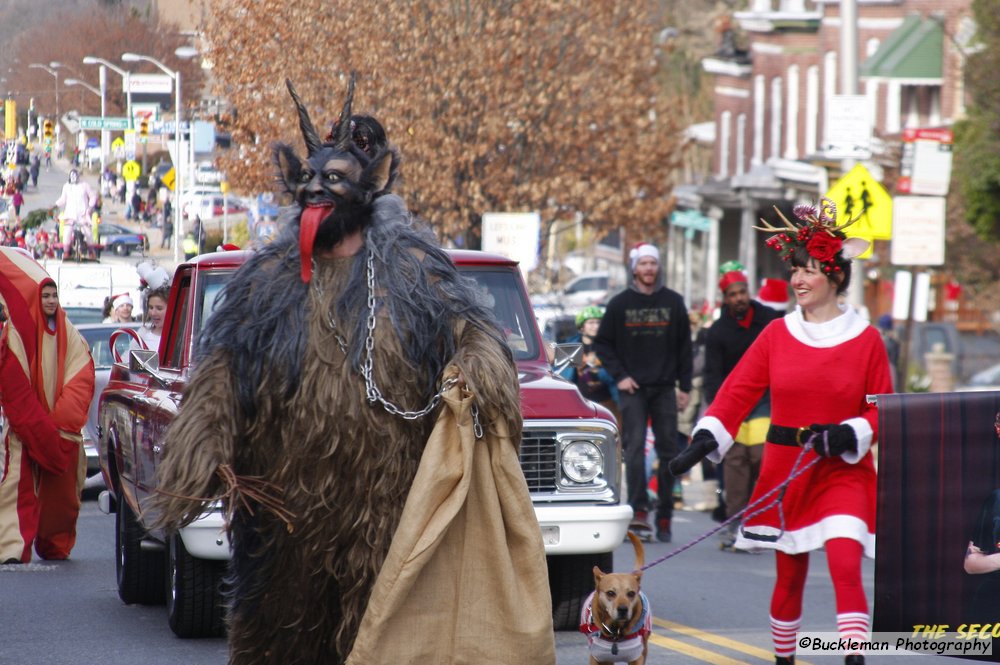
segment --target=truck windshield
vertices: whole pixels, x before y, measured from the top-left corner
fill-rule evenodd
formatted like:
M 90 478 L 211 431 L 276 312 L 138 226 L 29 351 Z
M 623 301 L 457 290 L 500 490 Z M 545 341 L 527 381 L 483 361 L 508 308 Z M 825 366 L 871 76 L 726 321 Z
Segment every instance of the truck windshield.
M 519 283 L 511 269 L 501 268 L 459 266 L 459 271 L 464 275 L 473 279 L 479 287 L 480 294 L 486 303 L 494 312 L 502 328 L 515 360 L 530 360 L 539 358 L 535 319 L 530 304 L 519 287 Z
M 530 360 L 538 358 L 539 353 L 535 320 L 529 303 L 519 287 L 518 281 L 509 268 L 499 268 L 459 266 L 459 271 L 476 282 L 485 304 L 493 310 L 516 360 Z M 213 312 L 220 292 L 233 275 L 233 271 L 220 271 L 207 274 L 201 294 L 201 301 L 198 305 L 194 327 L 196 334 Z

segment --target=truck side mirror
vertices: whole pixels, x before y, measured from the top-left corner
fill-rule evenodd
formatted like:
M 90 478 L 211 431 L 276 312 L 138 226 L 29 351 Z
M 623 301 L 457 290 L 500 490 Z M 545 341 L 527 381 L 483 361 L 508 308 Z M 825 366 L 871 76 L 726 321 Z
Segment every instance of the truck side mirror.
M 129 352 L 129 369 L 143 374 L 147 374 L 162 387 L 167 387 L 169 383 L 166 378 L 159 374 L 159 360 L 157 351 L 144 349 L 131 349 Z
M 554 351 L 553 368 L 557 374 L 570 365 L 578 366 L 582 360 L 582 355 L 583 345 L 580 343 L 562 343 L 554 345 Z
M 129 367 L 130 371 L 145 371 L 153 373 L 159 369 L 158 360 L 158 351 L 143 349 L 131 349 L 129 352 Z

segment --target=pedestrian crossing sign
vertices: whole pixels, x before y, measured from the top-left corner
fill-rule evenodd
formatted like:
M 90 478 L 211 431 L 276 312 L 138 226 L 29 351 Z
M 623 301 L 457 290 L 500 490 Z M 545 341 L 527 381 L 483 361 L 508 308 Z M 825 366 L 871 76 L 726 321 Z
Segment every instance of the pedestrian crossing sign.
M 841 224 L 860 215 L 858 220 L 843 231 L 849 237 L 860 237 L 870 241 L 875 240 L 889 240 L 892 236 L 892 197 L 860 162 L 835 183 L 825 195 L 837 205 L 837 223 Z M 857 258 L 869 258 L 872 253 L 871 247 Z

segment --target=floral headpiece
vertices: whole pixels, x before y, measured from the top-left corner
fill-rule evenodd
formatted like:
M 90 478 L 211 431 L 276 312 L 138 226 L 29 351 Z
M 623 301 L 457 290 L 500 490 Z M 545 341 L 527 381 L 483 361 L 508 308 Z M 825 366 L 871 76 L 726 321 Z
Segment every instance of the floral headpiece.
M 860 219 L 860 215 L 838 226 L 836 222 L 836 203 L 830 199 L 823 197 L 818 208 L 814 206 L 800 205 L 793 208 L 793 215 L 803 223 L 792 223 L 775 206 L 775 210 L 784 223 L 785 227 L 773 226 L 761 218 L 764 227 L 753 227 L 754 229 L 775 234 L 768 238 L 765 244 L 779 253 L 783 261 L 789 261 L 796 247 L 803 246 L 811 257 L 819 263 L 823 272 L 829 275 L 841 272 L 843 267 L 849 260 L 862 254 L 868 248 L 869 242 L 861 238 L 848 238 L 842 230 Z

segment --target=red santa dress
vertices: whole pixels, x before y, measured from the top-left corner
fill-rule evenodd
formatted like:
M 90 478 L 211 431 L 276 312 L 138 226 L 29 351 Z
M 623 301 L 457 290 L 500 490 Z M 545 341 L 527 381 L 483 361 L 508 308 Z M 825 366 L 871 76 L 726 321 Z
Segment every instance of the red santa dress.
M 734 546 L 741 549 L 776 549 L 792 555 L 818 549 L 831 538 L 850 538 L 862 543 L 865 556 L 874 558 L 876 495 L 876 474 L 871 447 L 877 438 L 877 410 L 865 396 L 892 392 L 887 355 L 879 333 L 848 306 L 841 316 L 818 324 L 805 321 L 799 308 L 767 326 L 727 379 L 696 428 L 710 430 L 720 445 L 708 458 L 719 463 L 729 449 L 742 422 L 766 389 L 771 388 L 772 425 L 796 428 L 819 424 L 845 424 L 853 427 L 858 443 L 858 452 L 823 458 L 791 482 L 779 507 L 784 516 L 783 529 L 778 505 L 752 516 L 742 527 Z M 769 439 L 765 445 L 762 467 L 750 505 L 786 480 L 803 450 L 800 446 L 776 444 Z M 809 449 L 799 464 L 800 468 L 818 457 Z M 771 503 L 773 497 L 748 511 L 748 515 Z M 771 541 L 746 538 L 746 534 L 775 539 Z

